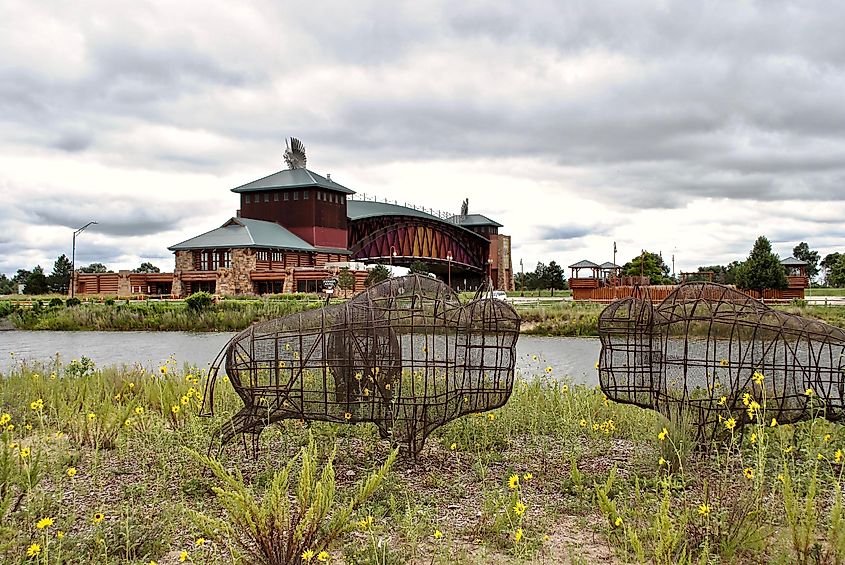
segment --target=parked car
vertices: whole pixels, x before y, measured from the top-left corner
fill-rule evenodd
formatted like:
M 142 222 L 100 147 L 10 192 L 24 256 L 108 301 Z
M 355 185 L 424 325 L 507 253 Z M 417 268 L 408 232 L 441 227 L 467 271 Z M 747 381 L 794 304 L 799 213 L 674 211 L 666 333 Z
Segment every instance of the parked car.
M 492 298 L 500 300 L 504 302 L 508 302 L 508 297 L 506 292 L 504 291 L 498 290 L 494 290 L 492 293 Z

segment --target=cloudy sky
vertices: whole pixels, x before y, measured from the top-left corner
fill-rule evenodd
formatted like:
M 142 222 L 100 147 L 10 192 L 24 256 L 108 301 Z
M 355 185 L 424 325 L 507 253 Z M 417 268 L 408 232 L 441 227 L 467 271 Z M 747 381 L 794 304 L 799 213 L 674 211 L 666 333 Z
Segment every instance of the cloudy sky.
M 174 262 L 166 247 L 219 225 L 234 213 L 238 201 L 229 189 L 283 168 L 284 137 L 297 136 L 306 144 L 309 168 L 364 194 L 456 212 L 465 196 L 472 211 L 496 218 L 513 237 L 514 267 L 553 260 L 565 265 L 584 259 L 609 261 L 616 240 L 621 264 L 645 249 L 676 257 L 676 271 L 745 258 L 758 234 L 766 235 L 783 258 L 802 240 L 825 254 L 845 246 L 845 3 L 832 2 L 623 2 L 300 2 L 45 1 L 3 0 L 0 11 L 0 273 L 41 264 L 48 272 L 59 253 L 70 255 L 72 229 L 96 219 L 98 223 L 78 238 L 77 263 L 101 262 L 114 269 L 134 267 L 148 260 L 169 271 Z

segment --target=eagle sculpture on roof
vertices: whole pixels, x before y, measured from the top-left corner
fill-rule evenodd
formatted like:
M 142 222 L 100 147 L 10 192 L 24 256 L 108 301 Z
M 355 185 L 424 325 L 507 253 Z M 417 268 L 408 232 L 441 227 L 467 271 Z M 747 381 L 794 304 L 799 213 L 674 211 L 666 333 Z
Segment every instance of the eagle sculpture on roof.
M 302 169 L 306 168 L 306 156 L 304 144 L 299 139 L 291 137 L 289 141 L 286 139 L 286 148 L 284 154 L 284 159 L 289 169 Z

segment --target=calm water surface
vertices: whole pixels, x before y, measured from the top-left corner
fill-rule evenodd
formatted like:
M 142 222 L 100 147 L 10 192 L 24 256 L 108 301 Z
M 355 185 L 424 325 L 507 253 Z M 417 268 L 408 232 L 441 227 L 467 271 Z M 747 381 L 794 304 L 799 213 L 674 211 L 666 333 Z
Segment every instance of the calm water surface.
M 211 363 L 217 354 L 234 334 L 230 333 L 150 332 L 116 332 L 0 331 L 0 372 L 6 372 L 16 363 L 31 361 L 49 361 L 57 356 L 64 362 L 86 355 L 99 366 L 140 363 L 155 368 L 172 356 L 178 363 L 189 363 L 203 368 Z M 552 376 L 559 378 L 566 377 L 577 383 L 597 385 L 597 373 L 595 366 L 600 350 L 600 341 L 595 338 L 573 338 L 524 336 L 519 337 L 517 369 L 524 376 L 546 375 L 545 367 L 553 367 Z

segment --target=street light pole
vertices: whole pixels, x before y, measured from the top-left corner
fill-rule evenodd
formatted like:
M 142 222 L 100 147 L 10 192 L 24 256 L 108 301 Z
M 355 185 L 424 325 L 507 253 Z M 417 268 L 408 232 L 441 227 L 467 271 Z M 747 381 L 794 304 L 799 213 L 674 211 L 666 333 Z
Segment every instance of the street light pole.
M 525 285 L 524 270 L 523 259 L 520 259 L 521 277 L 521 297 L 524 297 Z
M 73 232 L 72 241 L 72 264 L 70 286 L 70 297 L 73 298 L 75 294 L 75 288 L 76 284 L 75 277 L 75 242 L 76 236 L 90 226 L 98 223 L 96 221 L 92 221 L 78 229 Z
M 448 270 L 448 280 L 447 284 L 451 289 L 451 264 L 453 257 L 450 250 L 447 252 Z

